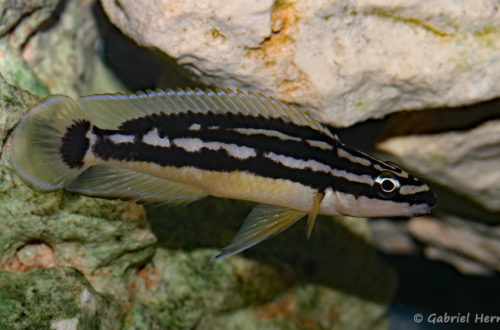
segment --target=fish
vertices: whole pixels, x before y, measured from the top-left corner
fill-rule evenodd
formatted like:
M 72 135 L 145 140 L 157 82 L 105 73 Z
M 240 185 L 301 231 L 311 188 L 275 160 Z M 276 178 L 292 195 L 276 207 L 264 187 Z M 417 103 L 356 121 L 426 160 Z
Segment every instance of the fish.
M 238 253 L 283 231 L 307 215 L 306 236 L 311 236 L 317 215 L 364 217 L 410 217 L 427 214 L 438 202 L 429 186 L 392 163 L 382 161 L 344 144 L 326 127 L 298 108 L 259 94 L 237 90 L 169 89 L 131 93 L 99 94 L 73 98 L 62 95 L 51 95 L 28 112 L 13 131 L 10 162 L 22 179 L 34 190 L 46 192 L 61 190 L 92 196 L 172 205 L 187 204 L 208 196 L 250 201 L 256 203 L 231 242 L 213 260 L 221 259 Z

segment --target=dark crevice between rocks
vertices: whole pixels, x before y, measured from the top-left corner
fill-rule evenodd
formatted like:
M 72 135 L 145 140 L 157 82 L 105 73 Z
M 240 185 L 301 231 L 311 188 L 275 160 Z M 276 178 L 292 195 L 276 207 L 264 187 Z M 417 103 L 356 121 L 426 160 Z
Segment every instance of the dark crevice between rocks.
M 60 0 L 50 15 L 45 21 L 41 22 L 38 28 L 32 30 L 30 34 L 25 37 L 25 38 L 19 46 L 21 52 L 24 50 L 25 46 L 33 36 L 37 33 L 46 31 L 55 26 L 60 19 L 61 14 L 63 13 L 66 7 L 68 0 Z M 8 34 L 14 34 L 14 31 L 23 20 L 31 15 L 35 13 L 39 10 L 44 10 L 44 7 L 34 7 L 31 11 L 27 12 L 19 18 L 19 19 L 8 32 Z
M 52 12 L 50 16 L 46 21 L 42 23 L 39 29 L 41 31 L 46 31 L 53 27 L 54 26 L 59 22 L 60 18 L 66 7 L 68 2 L 68 0 L 60 0 L 53 12 Z
M 98 48 L 100 55 L 105 63 L 130 91 L 163 88 L 171 88 L 200 87 L 200 84 L 192 80 L 192 75 L 176 63 L 174 59 L 167 56 L 154 49 L 142 47 L 138 45 L 132 40 L 119 31 L 108 19 L 101 5 L 98 1 L 93 4 L 92 11 L 97 23 L 97 26 L 100 37 Z
M 466 106 L 454 108 L 438 108 L 409 111 L 404 111 L 393 113 L 381 119 L 372 119 L 359 123 L 347 128 L 332 128 L 345 143 L 357 148 L 369 152 L 373 151 L 375 144 L 393 137 L 414 135 L 433 134 L 437 134 L 452 131 L 463 131 L 473 129 L 490 120 L 500 119 L 500 98 Z

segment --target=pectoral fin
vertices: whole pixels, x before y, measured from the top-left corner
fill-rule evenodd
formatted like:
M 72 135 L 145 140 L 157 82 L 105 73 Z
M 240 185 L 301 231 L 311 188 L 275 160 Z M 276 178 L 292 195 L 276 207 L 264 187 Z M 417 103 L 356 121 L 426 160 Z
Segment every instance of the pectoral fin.
M 89 168 L 67 186 L 66 190 L 93 196 L 112 198 L 116 198 L 141 202 L 148 202 L 165 203 L 171 205 L 189 203 L 207 196 L 207 193 L 197 188 L 173 182 L 149 175 L 124 168 L 112 166 L 98 165 Z
M 222 253 L 212 260 L 222 259 L 240 252 L 256 244 L 281 232 L 289 227 L 305 215 L 305 213 L 277 206 L 260 204 L 253 209 L 247 217 L 243 225 L 230 243 L 222 249 Z
M 313 201 L 313 206 L 311 211 L 308 216 L 307 223 L 306 235 L 308 239 L 310 237 L 317 217 L 319 212 L 321 201 L 323 200 L 324 194 L 325 193 L 318 192 L 314 194 Z

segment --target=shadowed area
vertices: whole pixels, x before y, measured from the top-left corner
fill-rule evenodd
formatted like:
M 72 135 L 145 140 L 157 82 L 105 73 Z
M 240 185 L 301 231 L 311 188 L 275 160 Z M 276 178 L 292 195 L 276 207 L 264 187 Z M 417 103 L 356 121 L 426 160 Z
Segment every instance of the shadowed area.
M 306 223 L 305 218 L 284 232 L 261 243 L 243 252 L 244 256 L 283 270 L 283 274 L 291 275 L 292 279 L 290 285 L 297 282 L 318 284 L 374 301 L 387 304 L 394 292 L 396 280 L 394 272 L 378 257 L 374 249 L 366 241 L 343 224 L 341 220 L 328 217 L 319 217 L 310 240 L 306 240 L 305 229 Z M 185 207 L 147 207 L 148 219 L 160 245 L 170 249 L 192 250 L 204 247 L 222 247 L 231 240 L 254 204 L 238 201 L 208 198 Z M 343 221 L 357 222 L 355 218 Z M 354 228 L 359 224 L 353 223 L 349 227 Z

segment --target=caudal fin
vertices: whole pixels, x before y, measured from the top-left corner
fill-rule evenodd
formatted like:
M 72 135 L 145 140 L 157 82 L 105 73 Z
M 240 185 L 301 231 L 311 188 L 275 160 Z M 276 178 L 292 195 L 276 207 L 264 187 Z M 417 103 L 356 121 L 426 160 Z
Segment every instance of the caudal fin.
M 90 123 L 83 111 L 74 100 L 66 96 L 52 96 L 31 110 L 23 119 L 14 130 L 10 152 L 10 161 L 18 173 L 32 188 L 42 191 L 51 191 L 63 188 L 85 170 L 83 159 L 89 146 L 89 142 L 85 135 L 90 128 Z

